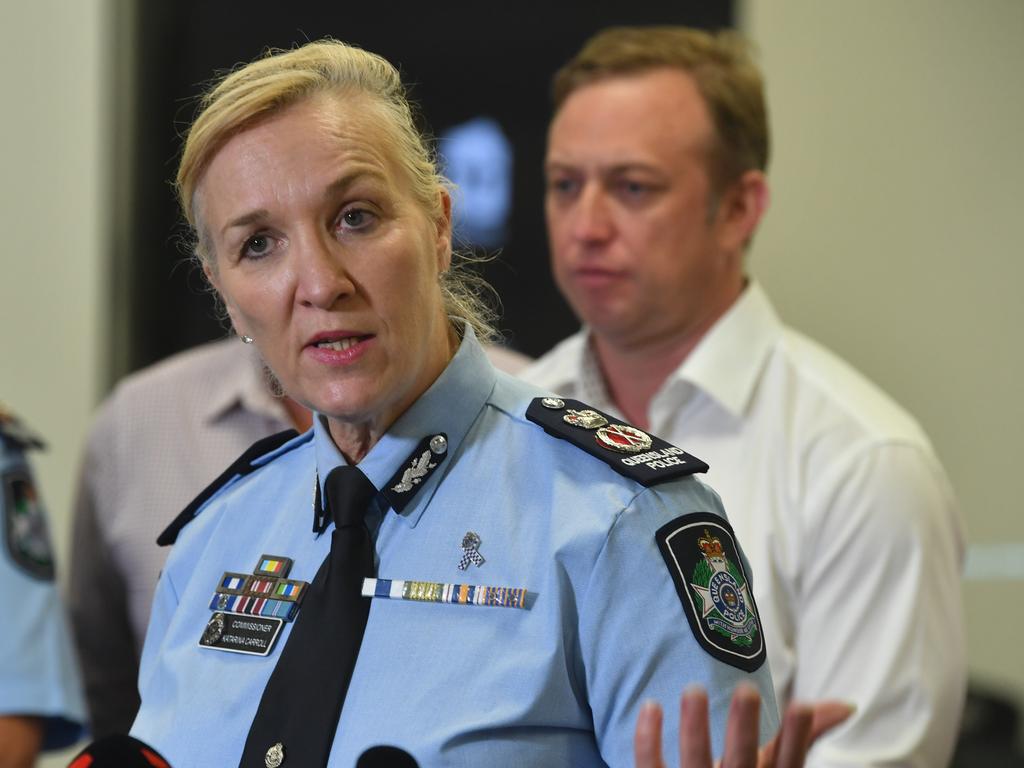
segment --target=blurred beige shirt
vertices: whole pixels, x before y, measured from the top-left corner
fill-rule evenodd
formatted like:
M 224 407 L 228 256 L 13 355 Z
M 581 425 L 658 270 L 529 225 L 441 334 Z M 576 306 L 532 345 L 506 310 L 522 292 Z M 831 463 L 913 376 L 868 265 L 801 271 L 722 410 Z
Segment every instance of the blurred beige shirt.
M 156 537 L 198 493 L 256 440 L 291 427 L 281 402 L 270 394 L 255 350 L 233 337 L 180 353 L 123 380 L 100 408 L 88 436 L 75 499 L 69 605 L 95 736 L 128 731 L 138 706 L 138 664 L 156 582 L 169 549 L 156 546 Z

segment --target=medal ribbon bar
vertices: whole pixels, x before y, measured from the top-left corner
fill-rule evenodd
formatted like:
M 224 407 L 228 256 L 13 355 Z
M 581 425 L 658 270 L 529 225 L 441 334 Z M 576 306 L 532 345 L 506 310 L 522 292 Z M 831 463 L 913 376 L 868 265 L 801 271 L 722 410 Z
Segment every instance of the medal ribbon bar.
M 521 608 L 525 608 L 527 592 L 526 588 L 518 588 L 417 581 L 367 578 L 363 581 L 362 596 L 368 597 L 425 602 L 450 603 L 468 605 Z

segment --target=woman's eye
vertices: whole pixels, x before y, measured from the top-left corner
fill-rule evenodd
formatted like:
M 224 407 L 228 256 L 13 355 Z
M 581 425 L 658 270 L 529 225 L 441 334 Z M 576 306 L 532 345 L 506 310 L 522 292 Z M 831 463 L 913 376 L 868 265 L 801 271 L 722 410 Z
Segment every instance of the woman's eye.
M 347 210 L 341 215 L 341 228 L 355 230 L 364 229 L 371 225 L 375 219 L 374 215 L 370 210 L 355 208 Z
M 271 250 L 273 246 L 272 238 L 268 235 L 264 234 L 257 234 L 247 239 L 244 244 L 242 250 L 242 254 L 243 258 L 255 259 L 267 255 Z

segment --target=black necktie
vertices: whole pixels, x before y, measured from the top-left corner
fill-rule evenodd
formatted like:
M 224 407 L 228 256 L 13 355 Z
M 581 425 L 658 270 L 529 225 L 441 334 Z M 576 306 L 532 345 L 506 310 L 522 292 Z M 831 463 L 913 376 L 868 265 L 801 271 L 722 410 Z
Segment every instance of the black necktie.
M 324 484 L 329 511 L 335 523 L 330 553 L 318 571 L 304 599 L 290 637 L 267 684 L 247 738 L 239 768 L 316 768 L 327 764 L 335 732 L 367 622 L 370 600 L 361 596 L 362 580 L 375 575 L 373 546 L 364 518 L 368 506 L 378 492 L 358 468 L 341 465 L 330 472 Z

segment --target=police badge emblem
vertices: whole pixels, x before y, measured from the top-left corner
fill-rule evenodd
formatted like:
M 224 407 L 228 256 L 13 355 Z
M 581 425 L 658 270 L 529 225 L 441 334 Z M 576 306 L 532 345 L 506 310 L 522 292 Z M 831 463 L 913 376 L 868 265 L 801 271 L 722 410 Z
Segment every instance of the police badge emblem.
M 218 612 L 212 615 L 204 631 L 200 642 L 205 645 L 211 645 L 216 643 L 222 636 L 224 629 L 224 615 Z
M 652 439 L 648 434 L 632 426 L 621 424 L 612 424 L 597 430 L 595 437 L 599 445 L 614 451 L 622 453 L 638 453 L 649 450 L 652 446 Z
M 266 768 L 278 768 L 283 764 L 285 755 L 283 744 L 279 742 L 268 748 L 265 757 L 265 764 Z
M 3 476 L 3 497 L 0 501 L 3 515 L 4 535 L 9 555 L 22 571 L 35 578 L 50 582 L 54 577 L 54 566 L 46 517 L 41 501 L 27 469 L 16 468 Z
M 656 540 L 668 567 L 690 626 L 697 640 L 706 651 L 716 658 L 751 673 L 760 667 L 765 658 L 763 634 L 748 577 L 731 528 L 723 518 L 709 513 L 700 512 L 680 517 L 659 529 L 656 534 Z

